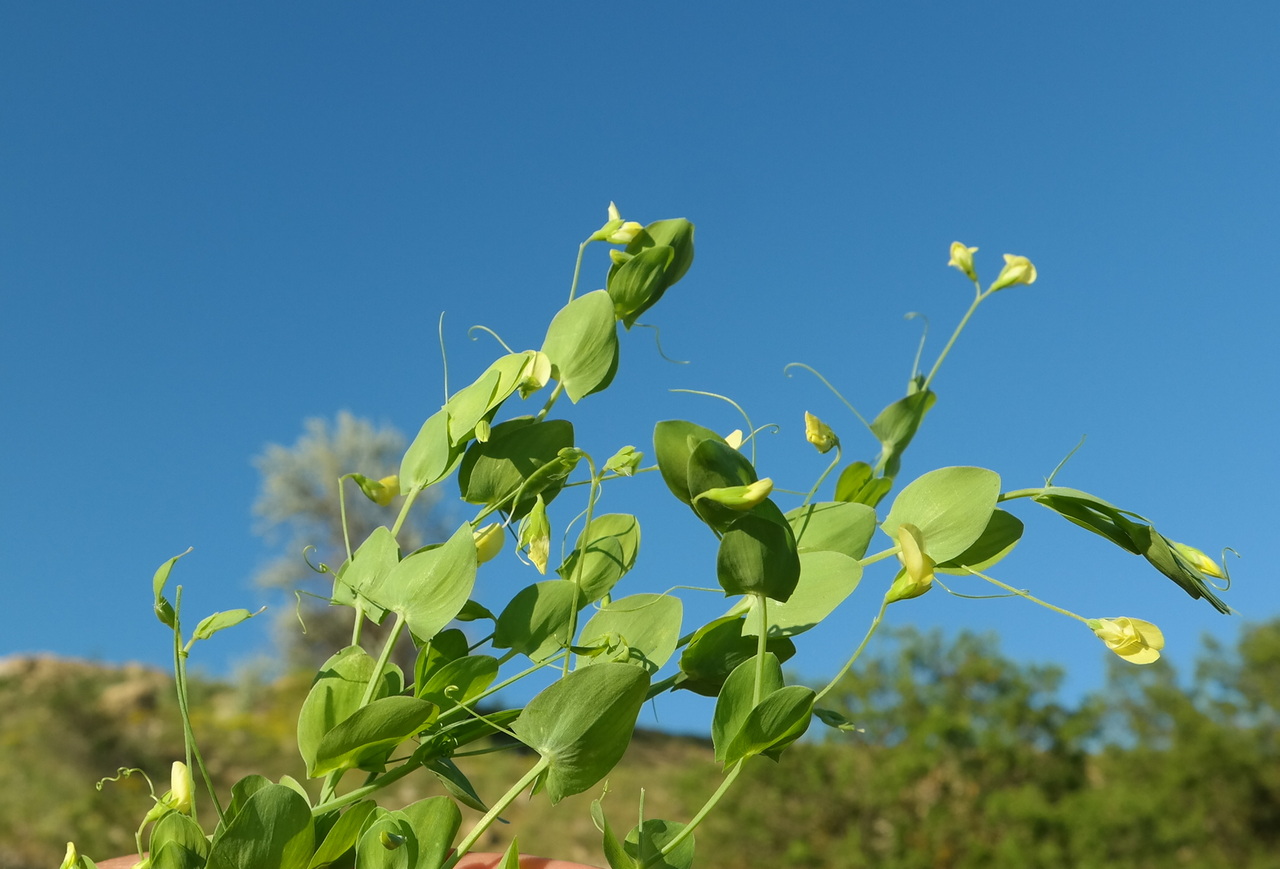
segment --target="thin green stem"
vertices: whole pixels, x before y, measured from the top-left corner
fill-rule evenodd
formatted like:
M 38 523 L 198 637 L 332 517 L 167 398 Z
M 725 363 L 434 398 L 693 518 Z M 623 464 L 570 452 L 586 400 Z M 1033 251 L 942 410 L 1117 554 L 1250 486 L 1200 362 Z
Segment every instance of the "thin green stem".
M 974 300 L 964 315 L 941 352 L 921 387 L 921 391 L 928 389 L 943 362 L 978 306 L 989 294 L 981 291 L 979 284 L 975 280 L 976 295 Z
M 841 448 L 838 442 L 835 446 L 836 454 L 834 459 L 815 482 L 802 503 L 801 507 L 807 506 L 830 473 L 837 467 L 841 460 Z
M 419 488 L 414 488 L 407 493 L 402 504 L 401 509 L 391 530 L 393 538 L 397 537 L 406 519 L 413 504 L 419 495 L 425 489 Z
M 975 570 L 968 569 L 968 573 L 979 577 L 1015 595 L 1059 613 L 1087 624 L 1087 619 L 1077 614 L 1044 601 L 1032 595 L 1025 590 L 1016 588 Z
M 175 590 L 175 596 L 173 621 L 175 688 L 183 729 L 186 754 L 185 761 L 190 772 L 193 766 L 199 769 L 203 781 L 220 823 L 224 820 L 223 810 L 217 796 L 212 780 L 195 739 L 191 721 L 189 699 L 189 684 L 187 679 L 186 662 L 188 654 L 182 643 L 180 621 L 182 586 L 178 585 Z M 196 813 L 193 805 L 192 816 L 194 821 Z
M 312 810 L 313 817 L 317 817 L 325 813 L 355 802 L 386 787 L 417 769 L 419 765 L 415 763 L 406 762 L 369 782 L 365 785 L 339 796 L 319 802 Z
M 599 480 L 596 466 L 590 455 L 583 451 L 581 454 L 589 466 L 592 485 L 589 490 L 585 521 L 582 534 L 583 546 L 588 546 L 593 542 L 587 538 L 594 515 L 594 510 L 599 491 Z M 585 559 L 585 551 L 576 559 L 572 579 L 575 586 L 575 592 L 570 614 L 566 643 L 572 645 L 576 634 L 579 597 L 582 593 L 581 586 L 581 576 Z M 566 653 L 563 664 L 563 674 L 568 676 L 571 656 Z
M 479 820 L 467 835 L 458 845 L 454 853 L 443 865 L 442 869 L 452 869 L 462 857 L 466 855 L 488 828 L 502 813 L 517 798 L 546 770 L 551 762 L 545 758 L 540 757 L 538 762 L 490 808 L 488 812 Z
M 657 864 L 662 857 L 673 852 L 683 841 L 691 836 L 694 831 L 716 806 L 740 774 L 746 762 L 745 758 L 738 761 L 726 776 L 718 788 L 707 801 L 676 836 L 671 839 L 662 849 L 660 853 L 649 859 L 640 869 L 646 869 Z
M 556 402 L 563 391 L 564 387 L 563 381 L 558 381 L 556 386 L 548 398 L 542 409 L 536 415 L 535 420 L 540 422 L 544 420 L 549 412 Z
M 586 247 L 594 239 L 590 238 L 580 244 L 577 257 L 575 264 L 568 302 L 572 302 L 575 297 L 580 275 L 580 271 L 583 260 Z
M 760 592 L 756 596 L 760 617 L 760 627 L 758 635 L 755 676 L 753 690 L 753 708 L 759 705 L 763 699 L 763 684 L 765 668 L 765 656 L 767 652 L 768 629 L 767 610 L 767 596 Z
M 826 694 L 830 692 L 849 671 L 860 656 L 871 638 L 879 627 L 889 602 L 886 598 L 881 604 L 879 609 L 858 647 L 833 679 L 820 691 L 816 694 L 813 702 L 815 706 Z

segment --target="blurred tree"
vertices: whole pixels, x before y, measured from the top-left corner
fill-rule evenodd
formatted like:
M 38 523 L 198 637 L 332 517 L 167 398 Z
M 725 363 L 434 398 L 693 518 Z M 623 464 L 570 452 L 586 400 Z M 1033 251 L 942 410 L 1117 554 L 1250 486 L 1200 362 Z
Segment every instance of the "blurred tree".
M 326 564 L 335 572 L 346 559 L 346 538 L 356 547 L 376 526 L 393 524 L 401 505 L 400 497 L 384 508 L 367 499 L 352 481 L 343 481 L 349 538 L 344 537 L 338 486 L 341 475 L 356 472 L 376 480 L 397 472 L 406 445 L 402 433 L 389 426 L 380 426 L 342 410 L 331 423 L 318 417 L 304 421 L 304 434 L 290 447 L 270 443 L 254 461 L 261 475 L 261 489 L 253 510 L 260 519 L 259 531 L 269 542 L 280 545 L 281 554 L 262 568 L 254 580 L 263 587 L 310 593 L 300 595 L 298 611 L 284 610 L 277 628 L 279 641 L 289 666 L 317 666 L 351 640 L 353 611 L 346 607 L 329 607 L 325 601 L 332 591 L 332 573 L 318 573 L 308 565 Z M 437 494 L 431 490 L 419 497 L 399 536 L 404 553 L 445 535 L 433 509 Z M 369 648 L 381 648 L 381 634 L 368 626 L 362 638 Z M 396 657 L 403 662 L 412 650 L 402 650 Z M 299 616 L 305 626 L 305 633 L 298 627 Z

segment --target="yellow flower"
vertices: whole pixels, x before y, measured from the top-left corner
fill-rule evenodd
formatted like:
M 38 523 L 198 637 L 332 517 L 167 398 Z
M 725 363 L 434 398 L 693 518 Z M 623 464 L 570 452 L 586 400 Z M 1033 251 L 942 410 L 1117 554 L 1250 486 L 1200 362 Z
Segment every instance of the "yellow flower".
M 710 500 L 735 511 L 748 511 L 764 501 L 771 493 L 773 486 L 772 478 L 763 478 L 755 482 L 747 485 L 731 487 L 721 487 L 709 489 L 699 494 L 695 500 L 705 499 Z
M 950 245 L 950 259 L 947 265 L 958 269 L 972 280 L 977 281 L 972 254 L 978 252 L 979 248 L 975 247 L 968 247 L 957 240 Z
M 987 291 L 991 292 L 1006 288 L 1015 284 L 1033 284 L 1038 276 L 1035 267 L 1027 257 L 1004 254 L 1005 265 L 995 281 Z
M 1205 575 L 1220 579 L 1225 579 L 1225 574 L 1219 564 L 1215 562 L 1201 550 L 1188 545 L 1170 541 L 1174 549 L 1189 562 L 1197 570 Z
M 645 228 L 636 221 L 624 221 L 615 203 L 610 202 L 608 209 L 608 219 L 605 225 L 593 234 L 591 240 L 596 241 L 605 241 L 617 244 L 629 244 Z
M 540 493 L 536 498 L 535 505 L 521 522 L 519 533 L 519 547 L 527 547 L 528 557 L 541 574 L 545 574 L 549 557 L 550 535 L 550 528 L 543 497 Z
M 392 500 L 400 494 L 400 490 L 398 476 L 393 474 L 380 479 L 378 482 L 382 488 L 376 493 L 374 498 L 375 502 L 381 506 L 386 506 L 390 504 Z
M 482 528 L 472 532 L 477 554 L 477 564 L 482 564 L 491 560 L 500 553 L 504 545 L 504 539 L 503 527 L 501 523 L 492 523 Z
M 518 386 L 522 400 L 530 395 L 546 386 L 552 375 L 550 359 L 543 351 L 525 351 L 529 359 L 522 368 L 523 376 Z
M 183 814 L 190 815 L 192 810 L 194 794 L 194 785 L 191 773 L 185 763 L 178 761 L 174 761 L 171 768 L 171 778 L 170 805 L 177 811 Z
M 728 445 L 735 450 L 740 448 L 744 440 L 743 432 L 740 430 L 734 430 L 725 436 L 725 440 Z
M 1149 664 L 1159 659 L 1161 650 L 1164 646 L 1164 638 L 1160 629 L 1150 622 L 1126 617 L 1120 617 L 1113 619 L 1090 619 L 1085 623 L 1115 653 L 1126 660 L 1136 664 Z
M 833 430 L 817 417 L 806 411 L 805 416 L 805 433 L 807 441 L 813 445 L 823 455 L 838 445 L 839 441 Z
M 904 567 L 885 596 L 888 603 L 919 597 L 930 590 L 934 577 L 934 562 L 923 550 L 921 544 L 921 534 L 917 527 L 908 523 L 903 523 L 897 529 L 895 537 L 899 545 L 897 556 Z
M 80 858 L 77 849 L 73 842 L 68 842 L 65 857 L 59 869 L 77 869 L 80 865 Z

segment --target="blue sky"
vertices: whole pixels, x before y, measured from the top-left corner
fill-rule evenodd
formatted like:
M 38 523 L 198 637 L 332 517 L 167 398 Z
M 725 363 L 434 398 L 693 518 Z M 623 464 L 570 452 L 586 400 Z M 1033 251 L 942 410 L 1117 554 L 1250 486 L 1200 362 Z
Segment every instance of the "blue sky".
M 683 215 L 699 226 L 692 272 L 644 319 L 661 326 L 664 350 L 691 365 L 663 363 L 645 329 L 626 335 L 616 386 L 572 409 L 583 447 L 605 456 L 626 442 L 646 449 L 654 419 L 683 416 L 726 431 L 741 423 L 720 403 L 666 391 L 673 386 L 725 393 L 783 431 L 762 441 L 762 471 L 800 489 L 826 464 L 799 441 L 806 408 L 837 427 L 850 459 L 875 455 L 869 436 L 813 378 L 782 376 L 783 364 L 801 360 L 821 370 L 867 415 L 902 395 L 920 330 L 911 310 L 930 316 L 930 360 L 969 301 L 971 287 L 945 263 L 953 239 L 981 247 L 977 265 L 990 279 L 1006 251 L 1032 257 L 1041 278 L 986 303 L 936 381 L 939 402 L 906 458 L 903 480 L 940 466 L 973 463 L 1000 471 L 1007 489 L 1037 485 L 1084 434 L 1089 439 L 1058 480 L 1149 516 L 1165 534 L 1210 550 L 1237 548 L 1230 602 L 1249 621 L 1280 615 L 1268 554 L 1277 517 L 1274 241 L 1280 192 L 1276 4 L 1074 4 L 977 3 L 807 4 L 784 12 L 775 4 L 5 4 L 0 16 L 0 440 L 11 467 L 0 529 L 7 549 L 0 654 L 36 652 L 164 663 L 167 640 L 149 611 L 149 576 L 163 559 L 194 545 L 178 569 L 189 615 L 265 602 L 249 579 L 273 554 L 253 533 L 254 457 L 268 442 L 293 443 L 305 418 L 349 410 L 412 433 L 441 402 L 437 317 L 443 309 L 455 387 L 481 371 L 495 345 L 466 340 L 466 327 L 483 322 L 519 349 L 534 346 L 565 297 L 577 243 L 602 223 L 610 199 L 640 222 Z M 1191 599 L 1140 561 L 1038 509 L 1021 508 L 1028 537 L 998 575 L 1079 613 L 1144 617 L 1164 627 L 1173 663 L 1187 666 L 1204 631 L 1231 642 L 1243 622 Z M 1000 631 L 1006 653 L 1069 666 L 1073 691 L 1099 685 L 1107 653 L 1089 633 L 1019 600 L 975 603 L 935 592 L 895 611 L 897 623 Z M 652 476 L 611 494 L 608 509 L 640 512 L 646 541 L 631 589 L 714 584 L 714 544 Z M 862 630 L 878 590 L 847 606 L 793 663 L 807 677 L 833 672 Z M 217 671 L 269 646 L 264 625 L 207 642 L 196 663 Z M 534 580 L 512 560 L 489 581 L 512 590 Z M 607 261 L 592 250 L 583 289 L 601 286 Z M 690 618 L 711 618 L 725 603 L 703 594 Z

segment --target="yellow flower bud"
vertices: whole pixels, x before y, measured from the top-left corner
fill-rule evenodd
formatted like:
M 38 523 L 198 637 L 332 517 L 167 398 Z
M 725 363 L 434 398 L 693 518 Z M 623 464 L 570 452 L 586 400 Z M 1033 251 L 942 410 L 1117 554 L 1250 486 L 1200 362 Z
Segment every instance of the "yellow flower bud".
M 627 221 L 622 224 L 622 226 L 612 232 L 607 236 L 606 240 L 612 243 L 619 244 L 629 244 L 644 228 L 640 223 L 633 221 Z
M 1004 254 L 1005 265 L 995 281 L 987 291 L 990 292 L 1006 288 L 1015 284 L 1033 284 L 1038 276 L 1035 267 L 1027 257 Z
M 764 501 L 771 493 L 773 486 L 772 478 L 763 478 L 753 483 L 741 486 L 712 488 L 698 495 L 695 500 L 705 499 L 715 502 L 732 510 L 744 512 L 753 508 Z
M 912 524 L 904 523 L 896 530 L 895 537 L 899 545 L 897 557 L 904 567 L 885 596 L 888 603 L 919 597 L 931 589 L 934 578 L 934 562 L 922 549 L 920 531 Z
M 728 445 L 735 450 L 740 448 L 744 440 L 743 432 L 740 430 L 734 430 L 725 436 L 725 440 Z
M 180 761 L 175 761 L 171 768 L 171 778 L 170 805 L 177 811 L 183 814 L 191 815 L 194 796 L 194 785 L 192 776 L 186 764 Z
M 1085 624 L 1115 653 L 1126 660 L 1136 664 L 1149 664 L 1159 659 L 1161 650 L 1164 646 L 1164 638 L 1160 629 L 1150 622 L 1124 617 L 1112 619 L 1089 619 Z
M 972 280 L 977 281 L 972 254 L 978 252 L 979 248 L 975 247 L 968 247 L 957 240 L 950 245 L 950 259 L 947 265 L 958 269 Z
M 1191 546 L 1171 541 L 1175 550 L 1189 562 L 1198 571 L 1208 576 L 1220 579 L 1225 579 L 1225 574 L 1219 564 L 1215 562 L 1201 550 Z
M 825 454 L 838 445 L 839 441 L 833 430 L 817 417 L 806 411 L 804 416 L 805 420 L 805 430 L 806 440 L 817 448 L 820 454 Z
M 382 506 L 386 506 L 390 504 L 392 500 L 400 494 L 400 489 L 398 475 L 393 474 L 382 478 L 378 481 L 382 488 L 374 497 L 375 502 Z
M 499 554 L 503 548 L 505 540 L 502 523 L 492 523 L 482 528 L 472 532 L 477 554 L 477 564 L 482 564 L 491 560 Z
M 74 842 L 68 842 L 64 859 L 58 869 L 78 869 L 80 862 L 80 858 Z

